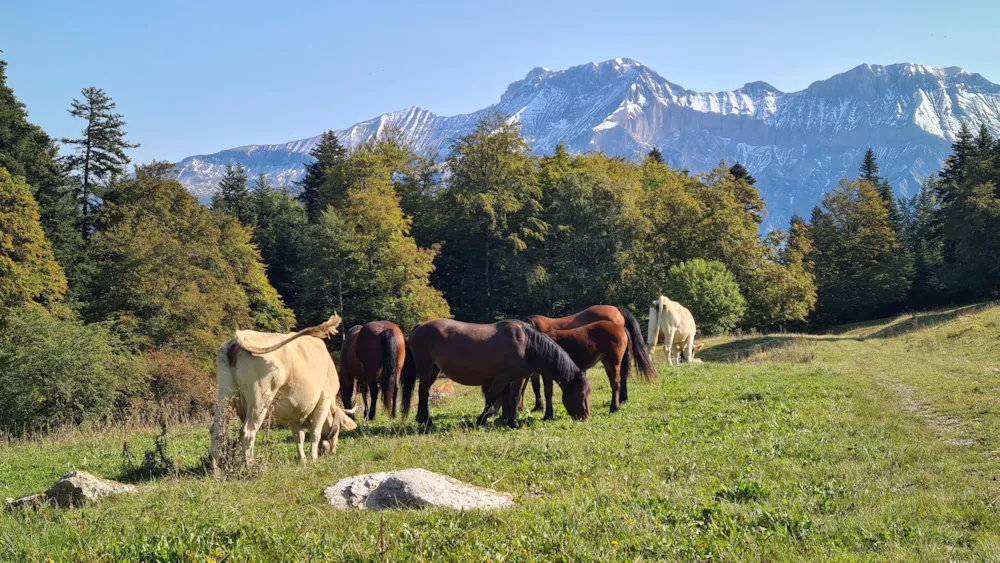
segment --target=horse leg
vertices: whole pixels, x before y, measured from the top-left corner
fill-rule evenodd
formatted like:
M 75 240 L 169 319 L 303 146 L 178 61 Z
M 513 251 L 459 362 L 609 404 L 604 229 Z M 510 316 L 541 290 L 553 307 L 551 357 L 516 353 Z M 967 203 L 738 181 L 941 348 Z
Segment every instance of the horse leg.
M 502 397 L 504 404 L 503 409 L 506 416 L 506 420 L 508 428 L 516 429 L 520 427 L 517 420 L 517 416 L 519 409 L 519 396 L 524 387 L 525 380 L 519 381 L 512 381 L 504 391 Z
M 535 399 L 535 404 L 532 410 L 534 412 L 543 411 L 544 407 L 542 402 L 541 385 L 540 375 L 536 373 L 531 375 L 530 380 Z
M 545 398 L 545 413 L 542 420 L 551 420 L 554 418 L 553 403 L 553 380 L 547 376 L 543 378 Z
M 438 374 L 438 369 L 432 364 L 418 371 L 419 386 L 418 395 L 418 408 L 416 421 L 427 429 L 431 428 L 431 417 L 429 413 L 429 401 L 430 389 Z
M 477 426 L 484 424 L 488 420 L 490 412 L 510 383 L 510 379 L 496 378 L 487 386 L 483 386 L 486 390 L 485 395 L 485 399 L 486 407 L 481 415 L 477 419 Z
M 611 400 L 610 411 L 612 414 L 618 411 L 620 404 L 620 373 L 619 369 L 620 363 L 605 357 L 603 361 L 604 367 L 610 383 L 612 396 Z
M 498 413 L 498 402 L 491 404 L 488 402 L 488 398 L 489 385 L 482 385 L 481 388 L 484 397 L 484 401 L 486 401 L 485 407 L 487 410 L 486 414 L 487 418 L 494 416 Z
M 356 383 L 357 387 L 360 392 L 362 400 L 363 412 L 362 417 L 366 419 L 369 408 L 368 391 L 368 387 L 367 382 L 363 379 L 358 379 Z
M 665 352 L 667 356 L 667 361 L 668 365 L 674 365 L 672 354 L 674 346 L 673 342 L 676 335 L 676 330 L 672 327 L 667 330 L 665 338 L 664 347 Z
M 379 390 L 377 374 L 378 375 L 377 370 L 375 374 L 366 373 L 365 376 L 368 382 L 368 387 L 370 388 L 371 400 L 370 407 L 366 414 L 369 421 L 374 421 L 376 416 L 376 411 L 378 403 L 378 398 Z

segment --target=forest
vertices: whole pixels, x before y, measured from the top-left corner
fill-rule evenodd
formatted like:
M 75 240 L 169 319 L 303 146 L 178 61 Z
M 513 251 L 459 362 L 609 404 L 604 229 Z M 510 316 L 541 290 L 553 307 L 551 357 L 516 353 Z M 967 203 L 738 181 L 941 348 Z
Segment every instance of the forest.
M 422 154 L 391 130 L 350 152 L 328 131 L 312 152 L 304 178 L 295 186 L 270 186 L 264 177 L 249 179 L 239 164 L 230 165 L 210 205 L 202 205 L 174 179 L 172 163 L 131 164 L 125 119 L 102 89 L 86 87 L 68 108 L 83 130 L 77 139 L 53 139 L 29 120 L 28 111 L 7 84 L 6 63 L 0 60 L 0 432 L 16 435 L 137 412 L 186 418 L 211 409 L 216 349 L 238 328 L 284 332 L 321 321 L 337 310 L 347 327 L 377 319 L 392 320 L 408 331 L 424 320 L 447 317 L 473 322 L 569 313 L 600 302 L 629 307 L 642 317 L 654 297 L 663 293 L 691 308 L 704 335 L 741 331 L 812 330 L 904 312 L 994 299 L 1000 284 L 1000 143 L 985 129 L 962 128 L 943 167 L 910 198 L 899 198 L 879 173 L 876 151 L 869 149 L 856 175 L 833 186 L 808 218 L 794 217 L 786 230 L 760 230 L 768 210 L 751 174 L 738 162 L 699 175 L 667 166 L 656 147 L 640 160 L 595 153 L 571 154 L 560 145 L 552 155 L 534 156 L 516 123 L 499 114 L 483 119 L 474 131 L 453 141 L 447 156 Z

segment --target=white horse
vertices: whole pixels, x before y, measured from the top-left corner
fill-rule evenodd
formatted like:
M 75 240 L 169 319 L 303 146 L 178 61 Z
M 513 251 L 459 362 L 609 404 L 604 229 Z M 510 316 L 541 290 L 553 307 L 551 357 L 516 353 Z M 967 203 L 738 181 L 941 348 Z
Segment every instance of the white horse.
M 647 338 L 647 344 L 652 354 L 661 334 L 664 338 L 663 344 L 668 364 L 674 366 L 673 351 L 677 349 L 677 364 L 683 359 L 690 363 L 695 362 L 694 357 L 695 347 L 694 342 L 696 327 L 693 316 L 689 310 L 679 303 L 672 301 L 663 295 L 652 302 L 649 312 L 649 320 Z

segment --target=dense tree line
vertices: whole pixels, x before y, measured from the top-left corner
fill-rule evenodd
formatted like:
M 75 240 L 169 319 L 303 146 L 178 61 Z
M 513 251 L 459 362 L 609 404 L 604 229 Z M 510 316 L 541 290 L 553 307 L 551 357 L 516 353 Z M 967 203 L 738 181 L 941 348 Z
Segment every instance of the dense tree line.
M 486 116 L 473 131 L 453 141 L 446 159 L 416 152 L 397 132 L 389 131 L 349 152 L 331 131 L 323 134 L 297 187 L 271 187 L 263 175 L 251 181 L 239 163 L 229 166 L 209 207 L 199 203 L 174 178 L 172 165 L 158 161 L 128 170 L 126 123 L 109 96 L 98 88 L 86 88 L 69 110 L 86 123 L 80 138 L 62 141 L 74 150 L 60 158 L 56 143 L 28 120 L 26 110 L 6 84 L 5 63 L 0 62 L 0 327 L 0 390 L 4 415 L 0 415 L 0 430 L 25 429 L 116 413 L 134 403 L 172 403 L 193 413 L 210 401 L 210 381 L 216 347 L 238 327 L 282 332 L 320 321 L 336 309 L 349 326 L 375 319 L 391 319 L 407 330 L 426 319 L 449 316 L 473 322 L 569 313 L 599 302 L 624 305 L 644 315 L 652 298 L 664 292 L 695 310 L 705 331 L 817 327 L 915 308 L 995 297 L 1000 275 L 994 256 L 1000 234 L 1000 145 L 983 129 L 977 137 L 964 127 L 943 170 L 909 200 L 897 200 L 869 149 L 854 179 L 844 179 L 827 194 L 808 220 L 795 216 L 787 229 L 760 233 L 767 209 L 748 170 L 740 162 L 695 175 L 668 167 L 657 148 L 639 162 L 598 153 L 570 154 L 562 144 L 549 156 L 533 156 L 517 125 L 501 115 Z M 52 341 L 84 337 L 89 344 L 72 347 L 72 374 L 59 365 L 70 352 L 53 352 Z M 87 399 L 66 407 L 74 392 Z

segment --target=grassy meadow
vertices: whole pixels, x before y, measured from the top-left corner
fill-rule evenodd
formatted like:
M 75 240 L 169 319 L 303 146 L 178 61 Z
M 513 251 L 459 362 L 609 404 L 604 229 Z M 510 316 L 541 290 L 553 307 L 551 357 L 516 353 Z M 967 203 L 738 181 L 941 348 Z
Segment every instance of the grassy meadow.
M 72 468 L 139 483 L 142 492 L 78 510 L 0 511 L 0 561 L 151 561 L 449 560 L 453 561 L 646 560 L 1000 560 L 1000 307 L 989 304 L 843 327 L 826 334 L 711 339 L 700 355 L 706 364 L 662 368 L 657 383 L 633 383 L 629 400 L 618 414 L 610 416 L 608 385 L 602 370 L 591 370 L 593 419 L 585 423 L 571 421 L 559 404 L 555 421 L 542 423 L 540 413 L 521 413 L 521 430 L 472 425 L 483 401 L 477 389 L 459 388 L 456 396 L 433 403 L 434 432 L 419 435 L 414 422 L 379 419 L 341 437 L 339 453 L 301 466 L 294 461 L 295 446 L 285 428 L 257 437 L 265 468 L 256 478 L 224 480 L 206 477 L 198 468 L 209 443 L 207 425 L 176 425 L 167 430 L 167 452 L 179 473 L 152 479 L 131 475 L 121 462 L 124 442 L 138 459 L 152 447 L 156 429 L 74 429 L 42 438 L 0 444 L 0 499 L 41 491 Z M 325 506 L 322 491 L 346 475 L 420 467 L 514 494 L 517 508 L 508 512 L 398 511 L 344 513 Z

